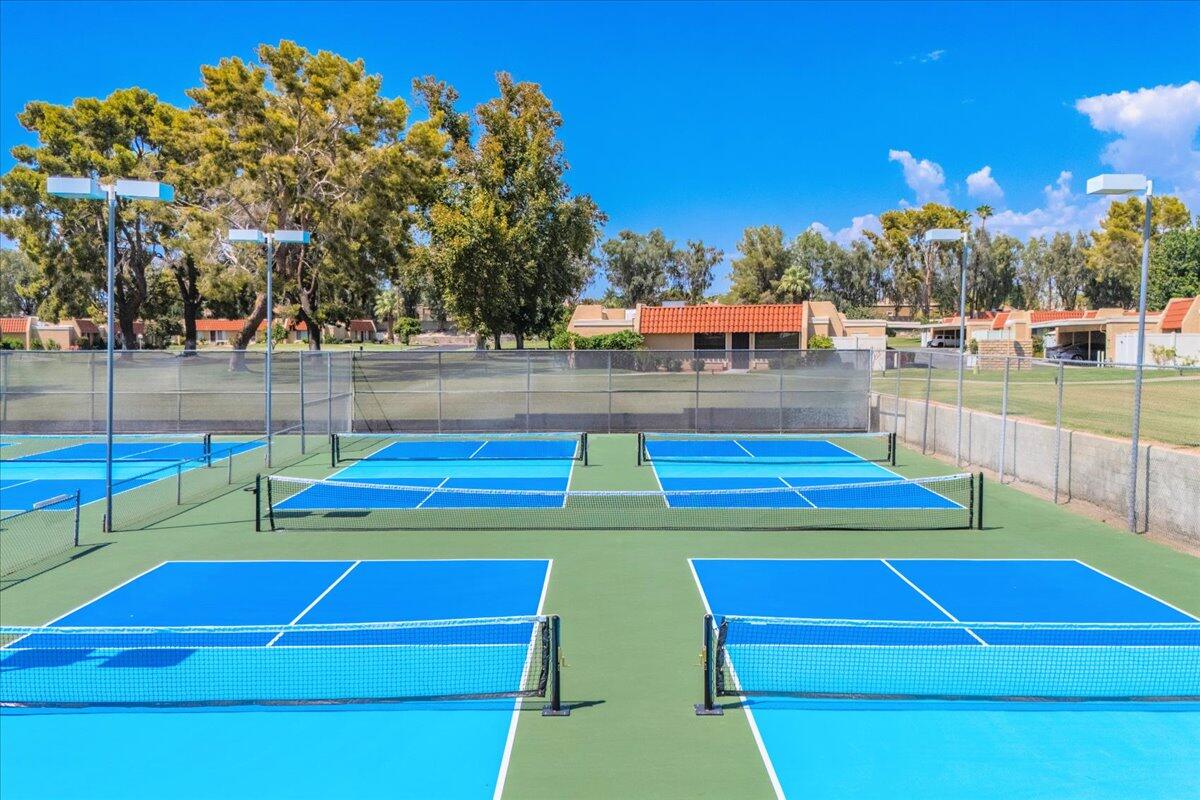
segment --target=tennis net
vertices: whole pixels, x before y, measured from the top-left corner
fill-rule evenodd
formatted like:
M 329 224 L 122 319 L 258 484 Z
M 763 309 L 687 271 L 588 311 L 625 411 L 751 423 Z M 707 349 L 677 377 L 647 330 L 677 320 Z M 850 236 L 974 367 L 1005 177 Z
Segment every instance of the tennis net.
M 404 461 L 453 460 L 578 460 L 587 465 L 587 434 L 579 432 L 529 433 L 478 433 L 474 434 L 398 433 L 333 433 L 331 439 L 332 465 L 337 467 L 341 462 L 363 460 Z
M 133 627 L 0 627 L 0 706 L 113 706 L 162 705 L 311 704 L 546 696 L 548 685 L 557 692 L 558 618 L 544 616 L 362 623 L 255 626 Z
M 8 577 L 54 556 L 68 552 L 79 544 L 79 518 L 80 494 L 77 489 L 74 493 L 59 495 L 34 504 L 31 509 L 0 516 L 0 577 Z
M 713 697 L 766 695 L 808 697 L 1063 700 L 1124 699 L 1155 700 L 1200 700 L 1200 623 L 1038 623 L 847 620 L 726 616 L 716 625 L 710 615 L 705 618 L 704 659 L 705 703 L 696 710 L 713 709 Z
M 273 475 L 259 477 L 255 494 L 257 530 L 338 529 L 342 530 L 469 529 L 901 529 L 968 528 L 982 524 L 982 479 L 968 473 L 934 478 L 879 480 L 833 485 L 781 485 L 746 489 L 612 491 L 494 489 L 403 483 L 322 480 Z
M 107 457 L 107 444 L 105 434 L 53 434 L 7 435 L 0 437 L 0 460 L 43 461 L 74 463 L 104 463 Z M 133 461 L 178 462 L 212 458 L 212 436 L 208 433 L 160 433 L 138 434 L 121 433 L 113 435 L 113 460 L 125 462 Z
M 884 432 L 776 433 L 697 433 L 643 432 L 638 434 L 638 464 L 669 461 L 728 462 L 855 462 L 866 461 L 895 464 L 896 438 L 894 433 Z

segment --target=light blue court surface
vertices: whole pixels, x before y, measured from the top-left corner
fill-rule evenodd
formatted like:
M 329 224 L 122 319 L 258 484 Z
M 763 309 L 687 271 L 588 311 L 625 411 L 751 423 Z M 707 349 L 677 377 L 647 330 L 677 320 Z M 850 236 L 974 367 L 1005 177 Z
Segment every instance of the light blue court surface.
M 377 450 L 328 477 L 332 480 L 404 489 L 372 488 L 337 492 L 324 487 L 303 490 L 273 506 L 277 510 L 392 508 L 527 508 L 563 506 L 575 463 L 576 442 L 509 439 L 479 440 L 381 442 Z M 434 489 L 466 489 L 503 490 L 499 494 L 438 492 Z M 504 492 L 528 490 L 560 494 L 504 494 Z
M 746 699 L 745 709 L 760 738 L 763 758 L 780 794 L 798 798 L 920 797 L 925 798 L 1172 798 L 1200 796 L 1200 703 L 1097 703 L 846 700 L 811 700 L 777 697 Z M 839 559 L 817 560 L 755 559 L 696 559 L 691 562 L 706 609 L 718 617 L 730 615 L 868 620 L 1004 622 L 1191 623 L 1196 618 L 1079 562 L 1068 560 Z M 761 677 L 740 670 L 736 645 L 726 651 L 745 686 Z
M 658 481 L 665 491 L 741 490 L 790 488 L 794 491 L 729 495 L 718 502 L 727 507 L 835 508 L 846 509 L 955 509 L 963 506 L 929 488 L 916 484 L 871 485 L 904 480 L 902 476 L 885 467 L 862 458 L 831 441 L 804 439 L 774 439 L 754 438 L 738 439 L 732 435 L 729 439 L 688 438 L 647 440 L 645 446 Z M 714 500 L 703 495 L 668 495 L 668 504 L 678 507 L 712 507 Z M 846 486 L 841 488 L 805 492 L 805 488 Z
M 0 510 L 6 513 L 29 510 L 35 503 L 63 494 L 72 494 L 78 489 L 83 505 L 105 497 L 105 445 L 100 441 L 73 444 L 0 462 Z M 211 459 L 206 460 L 202 442 L 145 441 L 114 443 L 114 495 L 162 480 L 175 479 L 177 463 L 182 470 L 221 468 L 224 459 L 264 446 L 257 442 L 223 442 L 212 447 Z
M 388 704 L 172 709 L 3 710 L 0 714 L 0 796 L 6 798 L 79 797 L 102 798 L 170 796 L 194 798 L 491 797 L 501 779 L 509 733 L 516 720 L 516 700 L 420 701 Z M 167 562 L 55 621 L 53 626 L 112 626 L 271 625 L 372 622 L 535 615 L 539 613 L 551 563 L 543 560 L 415 561 Z M 135 669 L 115 658 L 93 669 L 131 668 L 129 680 L 135 684 L 152 664 Z M 87 742 L 63 759 L 63 742 Z M 527 647 L 514 648 L 517 664 L 524 660 Z M 460 654 L 454 668 L 470 670 Z M 299 652 L 315 643 L 297 642 Z

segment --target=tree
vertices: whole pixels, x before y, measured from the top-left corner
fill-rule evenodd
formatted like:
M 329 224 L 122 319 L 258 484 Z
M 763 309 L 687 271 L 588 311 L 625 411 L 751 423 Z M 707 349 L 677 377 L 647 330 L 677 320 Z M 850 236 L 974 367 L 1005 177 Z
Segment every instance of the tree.
M 396 334 L 395 325 L 395 320 L 403 314 L 403 300 L 400 292 L 393 287 L 388 287 L 377 292 L 373 312 L 373 317 L 384 321 L 386 326 L 388 343 L 394 343 Z
M 1060 232 L 1053 235 L 1045 254 L 1045 270 L 1053 287 L 1054 296 L 1059 307 L 1068 310 L 1077 309 L 1087 286 L 1087 254 L 1090 247 L 1090 240 L 1080 231 L 1073 236 L 1065 232 Z
M 310 330 L 310 347 L 320 349 L 322 323 L 365 311 L 378 285 L 410 248 L 418 207 L 440 175 L 444 141 L 432 123 L 408 124 L 408 106 L 403 100 L 380 96 L 381 77 L 367 74 L 363 64 L 324 51 L 313 54 L 293 42 L 283 41 L 277 46 L 260 46 L 256 65 L 232 57 L 201 69 L 203 85 L 187 92 L 208 130 L 223 134 L 206 138 L 200 167 L 212 184 L 227 187 L 216 210 L 228 227 L 308 229 L 314 235 L 311 246 L 279 248 L 275 261 L 278 302 L 294 306 L 295 318 Z M 255 299 L 245 325 L 233 341 L 236 349 L 250 343 L 267 309 L 262 283 L 261 248 L 224 248 L 224 272 L 242 274 L 241 283 L 254 287 Z
M 1171 298 L 1200 296 L 1200 228 L 1191 227 L 1166 232 L 1159 239 L 1151 254 L 1148 282 L 1147 303 L 1149 308 L 1163 309 Z
M 168 170 L 169 157 L 162 152 L 164 143 L 173 138 L 180 111 L 140 88 L 117 90 L 104 99 L 80 98 L 67 107 L 39 101 L 29 103 L 18 117 L 22 126 L 38 135 L 37 145 L 18 145 L 10 151 L 18 164 L 4 176 L 0 190 L 1 232 L 19 242 L 21 248 L 43 275 L 50 293 L 42 303 L 60 316 L 85 314 L 106 287 L 106 204 L 49 197 L 45 179 L 51 175 L 98 175 L 104 182 L 126 177 L 160 181 Z M 132 350 L 138 346 L 133 327 L 146 305 L 163 302 L 150 294 L 162 287 L 155 274 L 163 268 L 164 241 L 173 233 L 174 221 L 170 211 L 149 203 L 120 200 L 117 213 L 114 303 L 121 347 Z
M 815 270 L 812 274 L 813 297 L 834 302 L 843 310 L 847 307 L 866 308 L 875 305 L 880 299 L 887 282 L 887 260 L 882 248 L 875 248 L 867 240 L 859 239 L 852 242 L 848 248 L 843 248 L 835 242 L 828 242 L 828 258 L 816 264 Z
M 666 238 L 661 229 L 655 229 L 644 235 L 625 229 L 601 245 L 605 277 L 626 306 L 635 306 L 639 304 L 656 304 L 661 301 L 669 276 L 679 276 L 682 269 L 674 241 Z
M 467 327 L 492 336 L 498 349 L 502 333 L 513 333 L 520 349 L 527 335 L 549 331 L 564 302 L 580 292 L 591 274 L 591 253 L 603 216 L 587 195 L 572 196 L 564 178 L 567 168 L 561 143 L 556 137 L 563 120 L 536 84 L 515 82 L 507 73 L 498 73 L 499 97 L 478 106 L 474 116 L 481 130 L 477 142 L 457 141 L 453 153 L 452 178 L 430 215 L 434 267 L 449 310 Z
M 926 231 L 937 228 L 966 228 L 968 217 L 966 212 L 936 203 L 927 203 L 919 208 L 908 208 L 884 212 L 880 217 L 882 237 L 871 237 L 876 243 L 880 240 L 889 249 L 893 275 L 892 288 L 897 300 L 920 306 L 926 317 L 930 313 L 935 287 L 935 274 L 940 273 L 957 272 L 958 256 L 962 244 L 930 246 L 923 242 Z
M 732 302 L 747 303 L 775 302 L 774 289 L 790 263 L 790 255 L 784 243 L 783 230 L 777 226 L 760 226 L 745 229 L 737 248 L 742 257 L 732 260 L 731 287 L 728 297 Z
M 773 293 L 778 302 L 797 303 L 807 299 L 811 296 L 812 285 L 809 270 L 803 263 L 794 263 L 787 268 L 776 285 Z
M 35 315 L 38 311 L 38 307 L 49 295 L 49 289 L 44 278 L 35 264 L 21 251 L 17 249 L 0 250 L 0 316 Z
M 1129 307 L 1136 303 L 1139 290 L 1141 258 L 1145 208 L 1140 198 L 1132 197 L 1122 201 L 1115 201 L 1110 204 L 1100 230 L 1093 234 L 1092 244 L 1087 253 L 1087 267 L 1089 274 L 1085 293 L 1089 302 L 1096 307 L 1112 306 Z M 1177 198 L 1170 196 L 1155 198 L 1152 206 L 1151 233 L 1151 249 L 1163 233 L 1190 227 L 1191 217 L 1187 207 Z
M 669 292 L 676 297 L 694 304 L 703 302 L 706 294 L 712 283 L 714 269 L 724 258 L 724 252 L 718 248 L 706 246 L 702 240 L 688 240 L 684 249 L 676 252 L 668 267 Z

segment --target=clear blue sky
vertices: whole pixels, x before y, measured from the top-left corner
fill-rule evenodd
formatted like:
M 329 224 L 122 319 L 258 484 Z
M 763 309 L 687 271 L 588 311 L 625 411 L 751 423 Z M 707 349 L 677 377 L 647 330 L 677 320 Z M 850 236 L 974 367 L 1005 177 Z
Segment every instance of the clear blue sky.
M 1077 194 L 1087 176 L 1108 169 L 1101 151 L 1123 135 L 1152 153 L 1165 147 L 1143 128 L 1096 130 L 1100 117 L 1120 117 L 1121 93 L 1184 86 L 1200 76 L 1200 3 L 890 4 L 481 4 L 120 2 L 66 3 L 3 2 L 0 23 L 0 170 L 11 167 L 10 147 L 29 138 L 14 118 L 28 100 L 64 103 L 137 84 L 174 103 L 186 104 L 185 89 L 199 83 L 199 67 L 229 55 L 252 59 L 257 44 L 286 38 L 362 60 L 383 77 L 385 93 L 410 98 L 412 77 L 432 73 L 460 90 L 465 108 L 493 96 L 496 70 L 539 83 L 566 120 L 562 132 L 574 191 L 590 193 L 610 218 L 608 230 L 661 228 L 678 241 L 700 237 L 732 254 L 744 226 L 778 223 L 790 237 L 818 221 L 836 233 L 857 217 L 941 195 L 966 208 L 985 199 L 1010 212 L 1013 232 L 1068 225 L 1087 214 L 1076 209 L 1056 214 L 1045 188 L 1069 170 Z M 1187 165 L 1195 164 L 1197 120 L 1185 113 L 1166 134 Z M 978 194 L 970 196 L 966 178 L 987 165 L 1003 196 L 979 177 Z M 1140 94 L 1145 103 L 1177 108 L 1179 100 Z M 1094 117 L 1076 108 L 1076 102 L 1101 97 Z M 1189 191 L 1191 165 L 1170 178 Z M 128 52 L 105 53 L 123 41 L 133 43 Z

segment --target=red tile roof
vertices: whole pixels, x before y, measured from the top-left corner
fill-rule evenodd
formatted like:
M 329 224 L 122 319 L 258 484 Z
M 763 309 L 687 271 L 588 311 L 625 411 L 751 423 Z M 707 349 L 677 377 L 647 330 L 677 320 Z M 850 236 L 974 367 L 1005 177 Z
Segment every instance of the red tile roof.
M 1163 311 L 1161 319 L 1162 331 L 1167 332 L 1176 332 L 1181 330 L 1183 321 L 1191 307 L 1198 300 L 1194 298 L 1177 298 L 1171 300 Z
M 376 330 L 374 321 L 369 319 L 358 319 L 350 321 L 349 328 L 349 332 L 356 333 L 360 332 L 365 333 L 375 333 Z
M 804 313 L 802 304 L 764 304 L 760 305 L 710 305 L 671 307 L 646 306 L 639 309 L 638 318 L 639 332 L 643 334 L 717 333 L 734 332 L 776 333 L 801 331 L 804 327 Z
M 31 317 L 4 317 L 0 319 L 0 333 L 17 334 L 17 333 L 24 334 L 29 328 Z
M 1032 310 L 1030 313 L 1030 322 L 1035 323 L 1060 320 L 1085 318 L 1086 314 L 1081 310 Z
M 211 332 L 215 331 L 236 332 L 241 331 L 247 320 L 235 320 L 220 318 L 200 318 L 196 320 L 196 328 L 197 332 Z
M 1010 311 L 1002 311 L 994 318 L 992 326 L 993 330 L 998 330 L 1003 329 L 1007 320 L 1010 315 Z
M 81 335 L 99 335 L 100 329 L 94 321 L 84 318 L 75 318 L 72 321 Z

